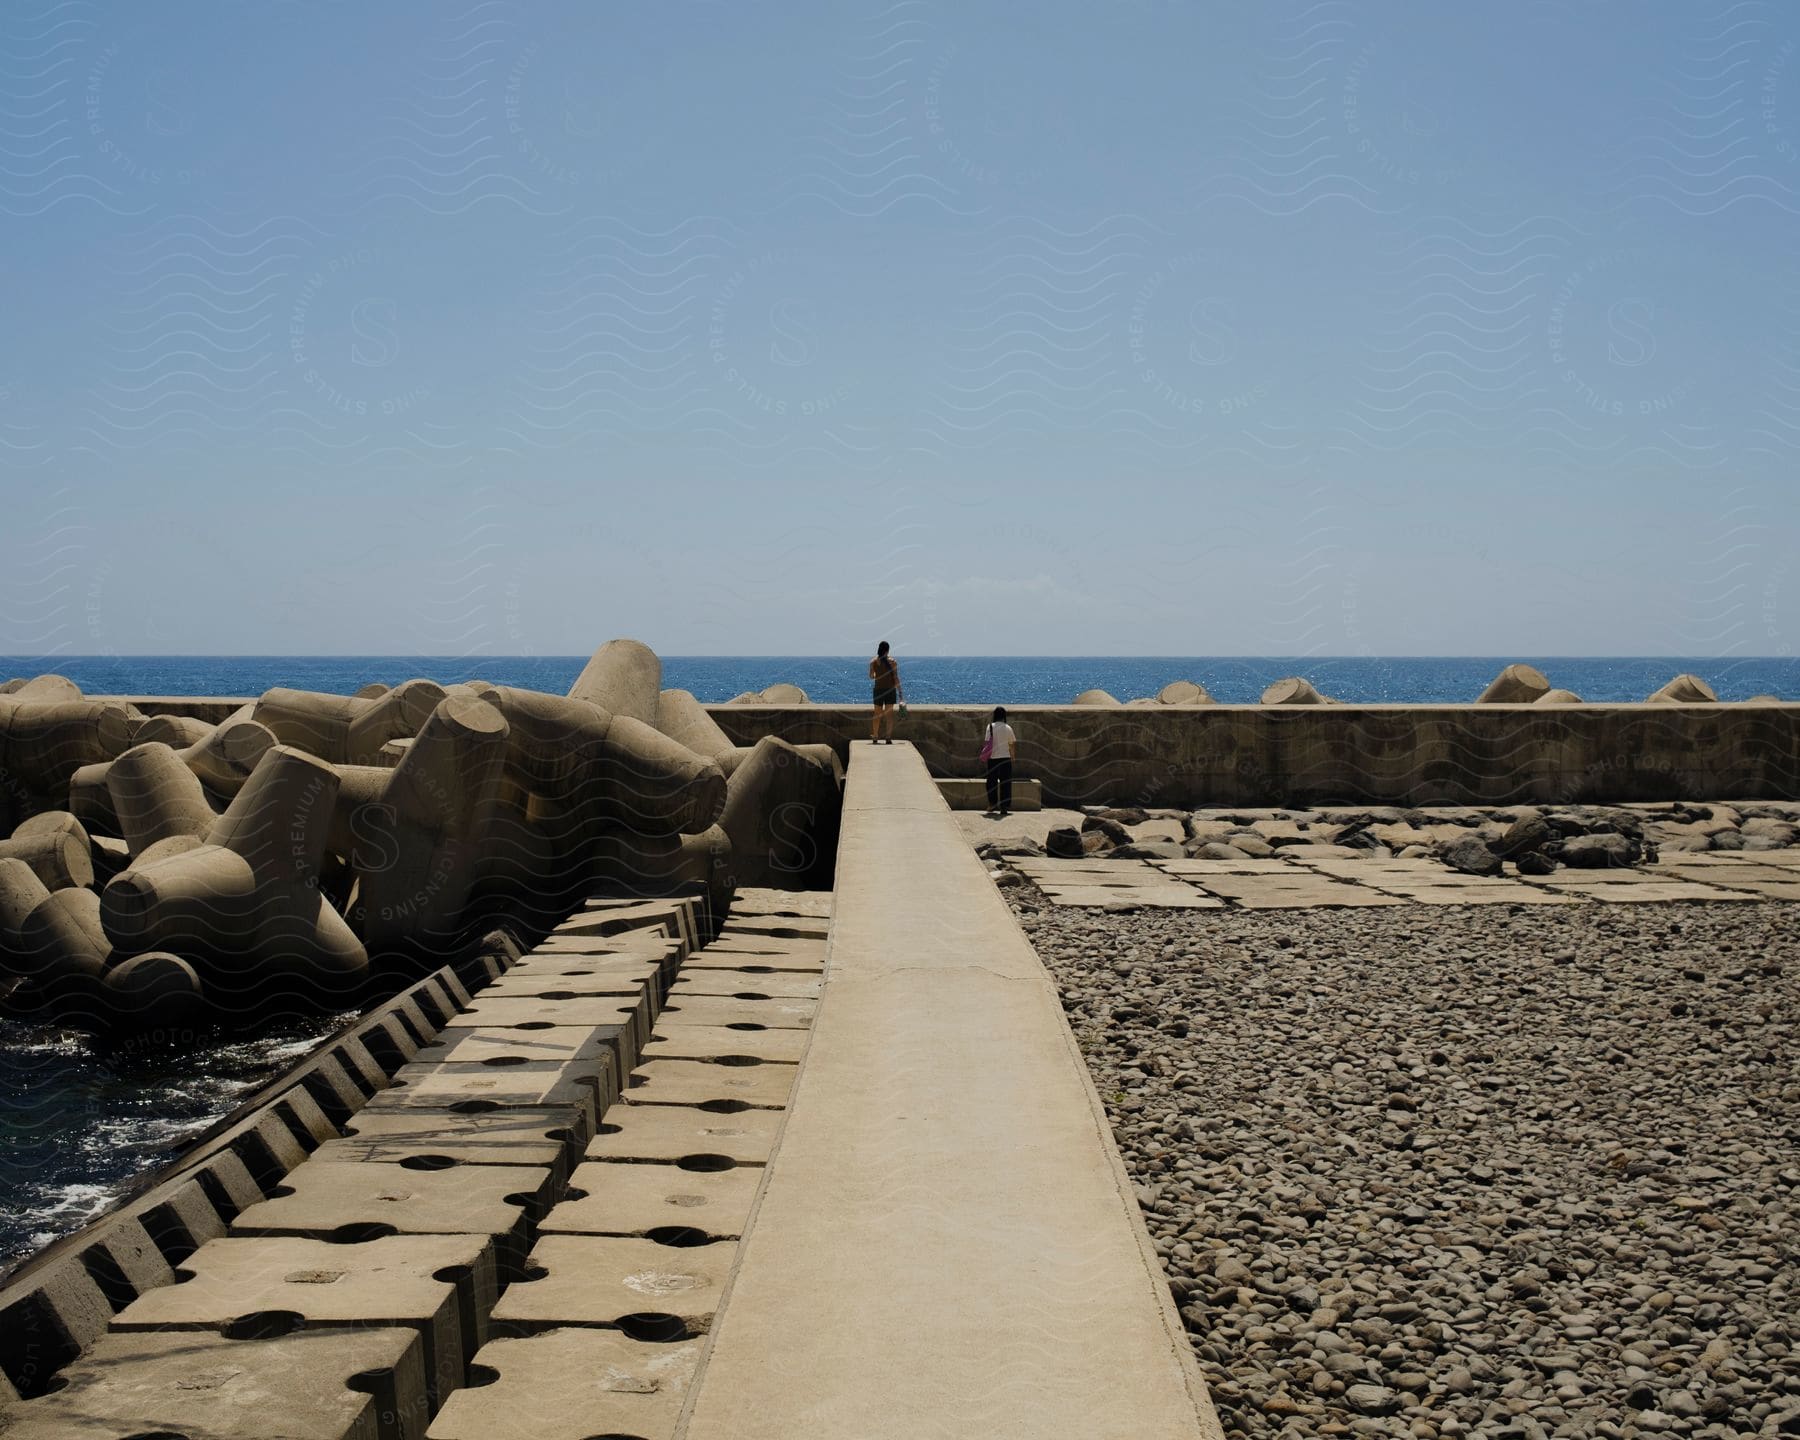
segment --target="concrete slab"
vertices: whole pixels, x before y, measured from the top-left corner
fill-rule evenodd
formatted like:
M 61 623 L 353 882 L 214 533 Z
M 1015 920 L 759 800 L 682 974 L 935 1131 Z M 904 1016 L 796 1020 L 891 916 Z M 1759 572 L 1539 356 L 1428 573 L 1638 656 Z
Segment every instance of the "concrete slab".
M 828 919 L 832 909 L 832 891 L 793 891 L 754 887 L 741 887 L 735 892 L 732 909 L 734 915 L 802 915 Z
M 709 995 L 727 997 L 753 995 L 787 999 L 819 999 L 823 985 L 822 977 L 815 975 L 752 973 L 739 969 L 721 969 L 686 972 L 670 990 L 669 1002 L 678 1003 L 678 997 Z
M 779 1110 L 746 1110 L 736 1114 L 716 1114 L 690 1107 L 630 1104 L 613 1107 L 586 1148 L 586 1158 L 596 1160 L 634 1160 L 672 1162 L 693 1154 L 724 1154 L 742 1165 L 767 1163 L 784 1117 Z
M 1587 903 L 1580 895 L 1554 892 L 1526 885 L 1495 888 L 1472 886 L 1439 885 L 1390 886 L 1383 884 L 1380 888 L 1411 903 L 1427 905 L 1448 906 L 1519 904 L 1528 905 Z
M 831 963 L 822 1017 L 686 1423 L 685 1440 L 796 1440 L 800 1436 L 1129 1437 L 1134 1440 L 1191 1440 L 1220 1434 L 1102 1109 L 1049 977 L 910 746 L 853 744 L 838 862 Z
M 986 812 L 989 806 L 985 778 L 940 778 L 935 782 L 951 811 L 969 811 Z M 1017 812 L 1035 812 L 1043 809 L 1040 782 L 1034 779 L 1015 779 L 1011 786 L 1011 808 Z
M 682 975 L 700 974 L 713 970 L 727 970 L 742 973 L 817 975 L 823 972 L 825 956 L 824 946 L 806 953 L 721 950 L 710 947 L 690 957 L 682 968 Z
M 585 906 L 553 929 L 552 934 L 559 936 L 609 936 L 631 931 L 662 933 L 679 940 L 690 950 L 700 943 L 692 903 L 672 901 L 624 902 L 597 900 L 587 902 Z
M 63 1372 L 64 1389 L 8 1409 L 6 1440 L 120 1440 L 124 1437 L 181 1437 L 185 1440 L 415 1440 L 424 1434 L 429 1407 L 420 1336 L 414 1329 L 308 1330 L 274 1339 L 237 1341 L 193 1333 L 109 1334 Z
M 488 1336 L 488 1318 L 499 1294 L 491 1239 L 484 1236 L 402 1234 L 350 1245 L 286 1237 L 223 1238 L 201 1247 L 182 1266 L 189 1278 L 145 1293 L 113 1319 L 113 1331 L 219 1330 L 236 1339 L 272 1324 L 311 1329 L 345 1326 L 411 1328 L 421 1333 L 423 1360 L 434 1407 L 462 1382 L 466 1363 Z
M 666 1034 L 671 1027 L 691 1025 L 717 1026 L 738 1023 L 758 1023 L 771 1028 L 810 1029 L 818 1005 L 818 1001 L 772 997 L 752 1000 L 706 995 L 684 995 L 678 1000 L 671 998 L 663 1007 L 657 1021 L 657 1030 Z
M 314 1155 L 326 1162 L 402 1162 L 441 1157 L 473 1164 L 527 1165 L 566 1169 L 566 1159 L 577 1132 L 570 1127 L 571 1113 L 560 1109 L 511 1110 L 471 1115 L 433 1111 L 361 1112 L 350 1120 L 345 1137 L 321 1145 Z
M 475 1063 L 502 1056 L 549 1062 L 592 1061 L 607 1053 L 619 1054 L 621 1037 L 628 1034 L 628 1027 L 622 1024 L 587 1026 L 565 1025 L 545 1025 L 534 1028 L 510 1027 L 471 1027 L 458 1024 L 440 1031 L 435 1043 L 420 1050 L 414 1059 L 427 1063 Z
M 1554 876 L 1534 877 L 1533 882 L 1551 893 L 1611 904 L 1701 901 L 1734 902 L 1753 902 L 1764 897 L 1752 892 L 1750 888 L 1726 889 L 1719 885 L 1698 883 L 1670 877 L 1619 879 L 1611 882 L 1590 880 L 1573 881 Z
M 1800 901 L 1800 875 L 1796 875 L 1794 879 L 1784 882 L 1753 880 L 1743 881 L 1733 878 L 1731 882 L 1735 889 L 1765 900 Z
M 1070 827 L 1079 829 L 1086 817 L 1082 811 L 1062 808 L 1048 808 L 1032 812 L 1015 811 L 1007 817 L 995 820 L 980 812 L 953 812 L 953 819 L 957 824 L 960 832 L 971 845 L 989 841 L 1030 840 L 1042 847 L 1051 829 Z
M 1184 891 L 1147 886 L 1098 887 L 1065 885 L 1044 888 L 1045 895 L 1058 905 L 1080 908 L 1102 908 L 1113 905 L 1127 904 L 1147 909 L 1223 909 L 1224 901 L 1190 888 Z
M 738 1248 L 733 1240 L 668 1245 L 644 1238 L 549 1234 L 540 1239 L 527 1258 L 524 1276 L 508 1287 L 493 1316 L 500 1333 L 515 1334 L 572 1325 L 617 1326 L 620 1320 L 635 1316 L 640 1339 L 649 1331 L 688 1339 L 706 1333 L 716 1312 Z
M 483 1000 L 538 995 L 560 998 L 600 995 L 637 996 L 644 987 L 658 987 L 662 979 L 660 967 L 655 964 L 636 963 L 619 966 L 577 967 L 545 963 L 529 964 L 523 962 L 483 988 L 480 994 Z
M 647 1038 L 653 1019 L 653 998 L 648 989 L 634 1003 L 625 997 L 600 996 L 569 999 L 544 997 L 487 997 L 484 991 L 453 1021 L 458 1028 L 509 1028 L 542 1024 L 587 1027 L 627 1023 L 637 1044 Z
M 570 1197 L 553 1207 L 542 1223 L 541 1234 L 640 1235 L 677 1226 L 698 1230 L 713 1238 L 734 1238 L 743 1235 L 765 1167 L 747 1166 L 718 1171 L 690 1171 L 675 1165 L 597 1161 L 580 1164 L 570 1176 Z
M 1196 858 L 1177 860 L 1166 860 L 1143 862 L 1157 871 L 1180 878 L 1197 878 L 1203 881 L 1209 876 L 1225 874 L 1255 874 L 1280 873 L 1283 863 L 1277 859 L 1216 860 Z
M 798 1064 L 803 1056 L 810 1031 L 784 1028 L 747 1029 L 722 1026 L 671 1026 L 654 1032 L 643 1053 L 644 1062 L 668 1058 L 717 1060 L 721 1057 L 749 1056 L 768 1062 Z
M 622 1075 L 615 1055 L 563 1062 L 527 1060 L 502 1065 L 494 1062 L 515 1060 L 514 1056 L 496 1056 L 478 1063 L 417 1063 L 401 1067 L 392 1085 L 371 1100 L 366 1109 L 380 1114 L 398 1109 L 456 1110 L 475 1101 L 483 1109 L 575 1107 L 584 1117 L 588 1132 L 618 1093 Z
M 495 1238 L 498 1267 L 503 1279 L 513 1273 L 523 1252 L 529 1219 L 544 1213 L 550 1197 L 551 1173 L 549 1167 L 460 1164 L 444 1168 L 418 1168 L 402 1162 L 338 1163 L 314 1157 L 285 1177 L 285 1194 L 250 1206 L 231 1223 L 232 1235 L 291 1235 L 346 1241 L 372 1239 L 389 1233 L 483 1235 Z
M 633 1073 L 622 1099 L 629 1105 L 674 1105 L 710 1109 L 708 1113 L 731 1113 L 739 1107 L 780 1109 L 787 1106 L 796 1076 L 796 1066 L 770 1064 L 748 1067 L 734 1067 L 702 1061 L 664 1059 L 642 1064 Z
M 1793 869 L 1781 866 L 1748 863 L 1726 866 L 1713 865 L 1707 866 L 1690 865 L 1677 858 L 1645 867 L 1647 872 L 1669 877 L 1737 888 L 1751 881 L 1782 884 L 1790 884 L 1800 879 Z
M 528 1337 L 494 1340 L 475 1357 L 484 1376 L 495 1376 L 491 1383 L 458 1391 L 431 1423 L 427 1440 L 593 1440 L 597 1436 L 638 1437 L 642 1440 L 667 1440 L 673 1436 L 698 1364 L 702 1341 L 668 1344 L 636 1342 L 616 1331 L 571 1327 Z

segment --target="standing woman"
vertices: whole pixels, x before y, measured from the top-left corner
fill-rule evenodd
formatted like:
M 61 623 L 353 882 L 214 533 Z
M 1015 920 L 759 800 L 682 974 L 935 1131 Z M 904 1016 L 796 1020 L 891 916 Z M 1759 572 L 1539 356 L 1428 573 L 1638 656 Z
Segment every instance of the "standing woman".
M 881 641 L 876 656 L 870 663 L 868 670 L 873 689 L 873 702 L 874 710 L 871 727 L 871 742 L 881 743 L 881 729 L 884 716 L 886 720 L 886 743 L 892 744 L 895 705 L 904 702 L 898 664 L 891 655 L 889 642 Z
M 990 815 L 1005 816 L 1011 812 L 1013 764 L 1017 737 L 1007 721 L 1005 707 L 995 707 L 987 728 L 981 753 L 986 763 L 986 793 Z

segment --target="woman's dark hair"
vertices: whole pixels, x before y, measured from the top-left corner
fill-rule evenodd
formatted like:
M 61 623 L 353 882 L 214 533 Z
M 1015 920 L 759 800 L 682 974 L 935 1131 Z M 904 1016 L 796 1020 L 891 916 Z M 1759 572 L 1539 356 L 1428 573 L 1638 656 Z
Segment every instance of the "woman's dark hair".
M 883 658 L 888 655 L 890 648 L 890 643 L 885 640 L 879 643 L 877 653 L 878 658 Z
M 1006 709 L 1002 706 L 995 706 L 991 717 L 994 722 L 1003 722 L 1006 718 Z

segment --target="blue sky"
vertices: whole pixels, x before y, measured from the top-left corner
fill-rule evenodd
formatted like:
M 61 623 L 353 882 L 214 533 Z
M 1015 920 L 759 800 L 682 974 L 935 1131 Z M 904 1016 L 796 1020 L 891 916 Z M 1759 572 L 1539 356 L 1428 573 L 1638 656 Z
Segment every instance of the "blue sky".
M 1109 3 L 483 4 L 274 0 L 261 5 L 16 4 L 0 15 L 0 203 L 8 318 L 0 367 L 0 653 L 574 653 L 630 633 L 669 653 L 858 653 L 884 635 L 912 654 L 1791 654 L 1800 622 L 1795 446 L 1800 433 L 1800 12 L 1774 4 Z

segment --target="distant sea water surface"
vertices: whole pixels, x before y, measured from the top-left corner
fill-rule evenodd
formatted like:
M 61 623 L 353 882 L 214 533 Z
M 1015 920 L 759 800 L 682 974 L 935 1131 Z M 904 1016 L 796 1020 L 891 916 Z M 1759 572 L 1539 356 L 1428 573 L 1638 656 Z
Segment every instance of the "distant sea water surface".
M 1800 659 L 1793 657 L 970 657 L 912 656 L 897 648 L 907 700 L 921 704 L 1067 704 L 1084 689 L 1102 688 L 1121 700 L 1153 695 L 1171 680 L 1200 682 L 1220 703 L 1255 703 L 1268 684 L 1290 675 L 1303 675 L 1327 696 L 1353 703 L 1464 703 L 1473 701 L 1504 666 L 1522 659 L 1542 670 L 1551 683 L 1593 702 L 1640 702 L 1678 673 L 1694 673 L 1710 684 L 1723 701 L 1765 694 L 1800 701 Z M 66 675 L 90 694 L 257 695 L 276 685 L 350 695 L 372 680 L 390 684 L 421 677 L 449 683 L 473 678 L 564 694 L 587 660 L 585 656 L 84 656 L 0 657 L 0 679 L 52 671 Z M 663 684 L 692 691 L 703 702 L 716 703 L 781 682 L 797 684 L 816 702 L 861 704 L 868 700 L 867 656 L 663 656 Z

